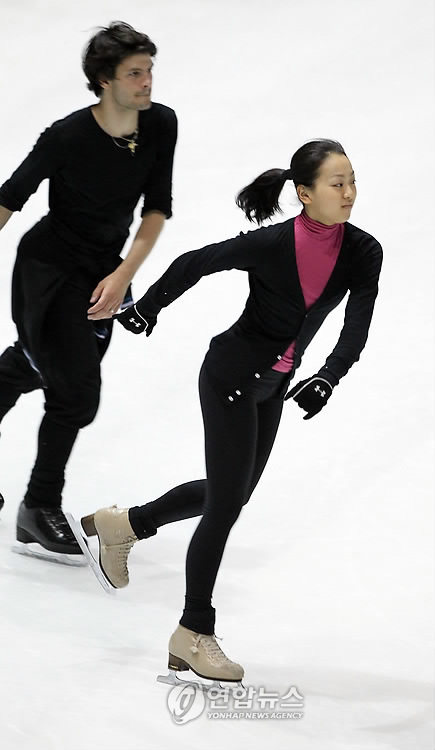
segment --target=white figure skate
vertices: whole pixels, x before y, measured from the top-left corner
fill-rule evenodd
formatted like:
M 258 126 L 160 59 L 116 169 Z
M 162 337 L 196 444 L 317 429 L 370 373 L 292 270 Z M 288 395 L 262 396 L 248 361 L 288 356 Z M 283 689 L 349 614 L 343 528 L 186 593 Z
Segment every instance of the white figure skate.
M 169 655 L 168 664 L 169 672 L 167 676 L 159 675 L 157 681 L 171 685 L 192 684 L 204 690 L 214 687 L 224 688 L 223 683 L 228 683 L 235 687 L 243 687 L 241 680 L 244 674 L 244 668 L 228 659 L 218 644 L 214 635 L 208 635 L 197 633 L 179 625 L 169 641 Z M 211 684 L 195 680 L 186 680 L 179 678 L 177 672 L 187 671 L 191 669 L 197 676 L 206 680 L 211 680 Z
M 83 534 L 81 524 L 71 515 L 73 514 L 66 512 L 65 516 L 77 541 L 87 560 L 91 569 L 106 593 L 111 594 L 115 594 L 115 588 L 105 574 L 100 565 L 99 561 L 93 554 L 87 543 Z

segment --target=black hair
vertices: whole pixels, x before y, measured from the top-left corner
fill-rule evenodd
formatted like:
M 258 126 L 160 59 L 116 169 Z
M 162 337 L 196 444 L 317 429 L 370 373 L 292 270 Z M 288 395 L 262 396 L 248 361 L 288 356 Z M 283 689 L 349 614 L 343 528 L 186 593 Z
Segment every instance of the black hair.
M 155 45 L 147 35 L 136 31 L 133 27 L 126 23 L 114 20 L 108 27 L 102 27 L 91 39 L 83 52 L 82 61 L 83 70 L 88 80 L 87 88 L 100 97 L 103 90 L 100 84 L 101 79 L 113 80 L 117 66 L 126 58 L 132 55 L 140 53 L 148 54 L 153 58 L 158 51 Z
M 277 212 L 283 213 L 279 203 L 279 196 L 287 179 L 292 180 L 296 189 L 299 184 L 308 187 L 312 187 L 317 177 L 323 161 L 332 153 L 346 155 L 342 145 L 337 141 L 326 139 L 319 139 L 307 143 L 298 149 L 292 157 L 289 170 L 277 169 L 271 169 L 261 174 L 251 183 L 240 191 L 236 198 L 236 203 L 244 212 L 250 221 L 256 221 L 259 225 Z

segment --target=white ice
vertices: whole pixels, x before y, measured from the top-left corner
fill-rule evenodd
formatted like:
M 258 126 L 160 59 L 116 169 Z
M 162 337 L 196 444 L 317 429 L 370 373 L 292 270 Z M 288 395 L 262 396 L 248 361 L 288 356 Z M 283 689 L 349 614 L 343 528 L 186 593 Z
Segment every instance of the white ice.
M 350 221 L 376 236 L 386 251 L 380 292 L 366 350 L 337 389 L 323 413 L 307 423 L 294 403 L 287 401 L 277 442 L 261 483 L 231 533 L 215 590 L 216 630 L 227 653 L 246 667 L 245 684 L 281 695 L 293 684 L 305 698 L 303 720 L 215 720 L 205 715 L 176 726 L 166 705 L 168 690 L 155 679 L 166 667 L 168 639 L 181 614 L 184 594 L 184 560 L 196 519 L 169 526 L 134 548 L 130 558 L 131 586 L 113 597 L 106 596 L 88 569 L 70 569 L 12 554 L 15 517 L 33 463 L 42 403 L 40 392 L 23 398 L 2 424 L 0 488 L 7 500 L 0 522 L 0 745 L 6 750 L 96 750 L 186 748 L 291 748 L 295 750 L 431 750 L 432 706 L 433 564 L 432 481 L 433 435 L 432 304 L 433 282 L 433 11 L 427 0 L 354 2 L 227 0 L 138 0 L 59 3 L 52 0 L 2 0 L 0 22 L 2 116 L 0 121 L 1 183 L 10 176 L 47 124 L 93 102 L 80 69 L 80 51 L 96 26 L 121 18 L 149 34 L 159 45 L 153 97 L 177 110 L 180 128 L 174 175 L 174 216 L 134 283 L 139 297 L 177 255 L 250 228 L 232 199 L 237 191 L 265 168 L 287 166 L 290 156 L 305 141 L 318 136 L 341 140 L 356 171 L 359 196 Z M 119 329 L 103 367 L 103 400 L 97 420 L 80 435 L 68 468 L 64 505 L 78 516 L 108 504 L 137 505 L 153 499 L 177 483 L 204 476 L 202 423 L 197 394 L 197 375 L 211 336 L 227 327 L 239 315 L 247 294 L 247 277 L 235 271 L 205 279 L 161 315 L 152 338 L 136 338 Z M 16 336 L 10 317 L 10 280 L 18 239 L 47 209 L 46 183 L 1 233 L 0 331 L 3 348 Z M 299 375 L 308 376 L 318 369 L 334 346 L 343 318 L 343 306 L 327 322 L 307 353 Z M 290 185 L 283 199 L 286 218 L 300 212 Z

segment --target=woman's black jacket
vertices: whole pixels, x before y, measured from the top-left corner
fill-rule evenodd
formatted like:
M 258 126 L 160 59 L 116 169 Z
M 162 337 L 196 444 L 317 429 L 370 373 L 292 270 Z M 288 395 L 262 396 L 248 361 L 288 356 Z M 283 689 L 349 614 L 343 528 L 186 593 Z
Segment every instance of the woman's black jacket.
M 321 369 L 332 374 L 332 382 L 338 382 L 358 359 L 366 342 L 374 305 L 378 290 L 378 280 L 382 262 L 382 248 L 375 238 L 350 223 L 345 222 L 343 241 L 335 267 L 323 293 L 307 312 L 299 279 L 295 253 L 294 218 L 283 222 L 244 233 L 234 238 L 185 253 L 176 259 L 162 276 L 137 303 L 137 308 L 144 317 L 156 315 L 206 275 L 225 270 L 237 269 L 248 271 L 250 291 L 243 314 L 228 330 L 212 339 L 206 358 L 207 369 L 227 403 L 233 403 L 243 397 L 243 390 L 280 359 L 292 341 L 296 340 L 294 367 L 291 377 L 300 363 L 305 350 L 330 311 L 335 308 L 349 291 L 343 327 L 336 345 Z

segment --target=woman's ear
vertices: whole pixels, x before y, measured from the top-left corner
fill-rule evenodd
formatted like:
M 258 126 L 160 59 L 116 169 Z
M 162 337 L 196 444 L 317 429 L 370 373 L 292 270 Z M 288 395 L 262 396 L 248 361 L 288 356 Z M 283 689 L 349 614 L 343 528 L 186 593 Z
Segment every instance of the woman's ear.
M 305 186 L 301 185 L 297 185 L 297 194 L 301 202 L 305 205 L 310 204 L 312 201 L 308 191 Z

